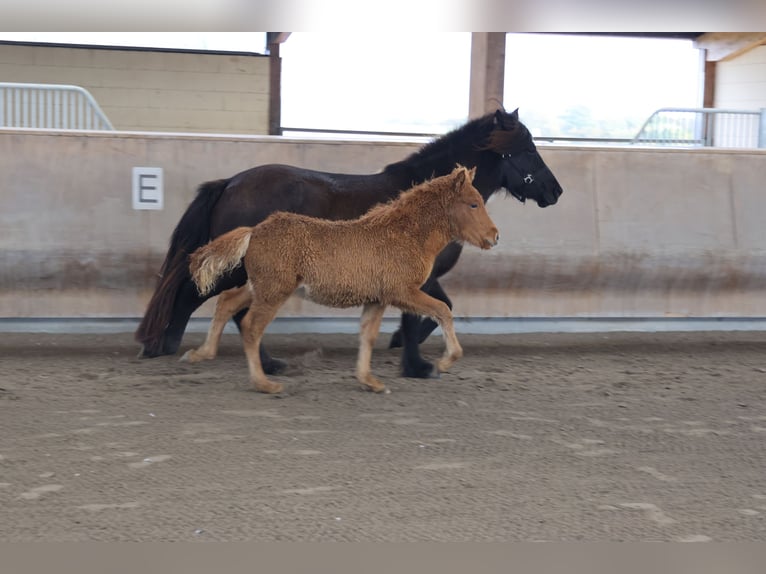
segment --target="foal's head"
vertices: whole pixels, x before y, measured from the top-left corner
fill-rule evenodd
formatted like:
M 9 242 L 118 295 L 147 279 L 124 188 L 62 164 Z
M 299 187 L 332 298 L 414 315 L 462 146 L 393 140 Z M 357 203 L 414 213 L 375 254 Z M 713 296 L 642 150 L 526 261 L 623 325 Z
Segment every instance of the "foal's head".
M 449 182 L 448 199 L 448 215 L 452 234 L 454 239 L 468 242 L 482 249 L 489 249 L 497 244 L 499 237 L 499 232 L 486 210 L 483 198 L 473 184 L 476 168 L 468 169 L 459 165 L 450 175 L 446 176 Z

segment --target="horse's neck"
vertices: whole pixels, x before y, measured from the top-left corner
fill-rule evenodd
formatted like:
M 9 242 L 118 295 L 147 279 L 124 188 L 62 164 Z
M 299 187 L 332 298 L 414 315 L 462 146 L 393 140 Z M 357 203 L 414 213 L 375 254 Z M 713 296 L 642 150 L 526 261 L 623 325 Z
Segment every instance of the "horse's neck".
M 467 160 L 451 149 L 440 147 L 436 149 L 425 148 L 422 151 L 400 161 L 387 166 L 384 172 L 398 181 L 405 189 L 413 185 L 422 183 L 431 178 L 446 175 L 452 171 L 457 163 L 463 163 Z

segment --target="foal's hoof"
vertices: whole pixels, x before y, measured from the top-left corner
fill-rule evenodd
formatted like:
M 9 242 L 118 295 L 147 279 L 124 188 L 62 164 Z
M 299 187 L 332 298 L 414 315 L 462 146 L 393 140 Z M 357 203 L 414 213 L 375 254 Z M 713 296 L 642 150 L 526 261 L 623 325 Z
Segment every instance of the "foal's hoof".
M 362 389 L 376 393 L 390 394 L 390 390 L 386 388 L 385 384 L 374 378 L 373 378 L 360 382 Z
M 270 381 L 264 381 L 255 383 L 254 387 L 256 391 L 268 394 L 280 394 L 283 390 L 283 385 L 278 383 L 274 383 Z
M 410 363 L 404 363 L 402 366 L 402 376 L 409 378 L 421 378 L 419 379 L 439 378 L 439 374 L 432 363 L 422 360 L 416 364 Z
M 194 350 L 190 349 L 183 354 L 179 360 L 179 362 L 196 363 L 201 362 L 205 360 L 210 360 L 214 357 L 209 357 L 203 356 L 199 354 Z
M 261 364 L 265 374 L 271 375 L 275 375 L 279 374 L 283 372 L 287 369 L 288 365 L 286 361 L 276 358 L 272 358 L 268 361 Z

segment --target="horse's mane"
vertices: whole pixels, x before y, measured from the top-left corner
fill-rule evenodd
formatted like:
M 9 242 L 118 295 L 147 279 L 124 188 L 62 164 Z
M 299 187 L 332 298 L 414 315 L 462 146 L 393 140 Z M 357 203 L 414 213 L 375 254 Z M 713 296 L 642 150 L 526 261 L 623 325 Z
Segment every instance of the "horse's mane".
M 405 161 L 414 161 L 426 157 L 431 157 L 439 155 L 446 155 L 453 152 L 457 142 L 482 142 L 488 139 L 494 127 L 493 118 L 494 113 L 491 113 L 476 119 L 472 120 L 425 145 L 417 151 L 410 155 Z
M 524 124 L 517 120 L 511 120 L 508 113 L 500 109 L 503 125 L 499 125 L 495 119 L 497 112 L 492 112 L 471 121 L 430 142 L 397 164 L 415 164 L 425 159 L 442 156 L 446 158 L 456 155 L 456 148 L 469 142 L 476 151 L 492 151 L 501 155 L 518 151 L 518 142 L 530 135 Z
M 521 141 L 526 141 L 530 135 L 528 130 L 524 124 L 518 121 L 509 129 L 493 129 L 488 136 L 486 144 L 480 148 L 483 150 L 490 150 L 500 154 L 514 153 L 519 151 L 519 147 L 518 143 Z

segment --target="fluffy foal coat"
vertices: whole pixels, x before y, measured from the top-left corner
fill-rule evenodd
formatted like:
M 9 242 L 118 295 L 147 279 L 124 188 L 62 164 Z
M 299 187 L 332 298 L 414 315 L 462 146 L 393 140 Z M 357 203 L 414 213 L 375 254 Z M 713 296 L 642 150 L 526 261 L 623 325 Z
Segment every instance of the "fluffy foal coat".
M 332 307 L 363 306 L 356 377 L 363 386 L 376 392 L 385 391 L 385 386 L 370 373 L 371 352 L 386 306 L 393 305 L 403 311 L 433 317 L 443 329 L 446 350 L 437 367 L 445 372 L 463 353 L 455 334 L 452 315 L 447 305 L 419 290 L 430 273 L 437 255 L 451 241 L 464 241 L 487 250 L 498 242 L 498 230 L 486 211 L 481 195 L 471 184 L 475 171 L 459 166 L 452 173 L 415 186 L 390 203 L 377 206 L 358 219 L 347 221 L 329 221 L 291 213 L 275 213 L 255 227 L 240 227 L 221 236 L 192 253 L 190 267 L 192 277 L 202 296 L 213 289 L 220 276 L 239 265 L 243 259 L 248 278 L 250 307 L 242 322 L 242 336 L 252 384 L 260 392 L 279 393 L 283 386 L 267 379 L 261 365 L 259 347 L 263 332 L 283 304 L 298 287 L 303 285 L 310 300 Z

